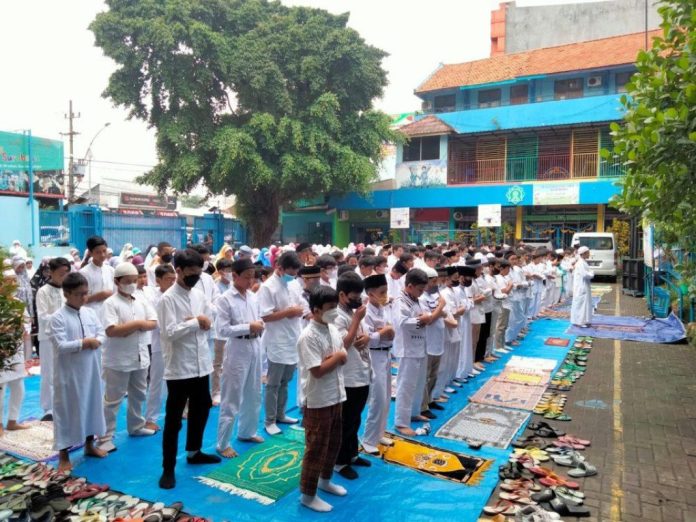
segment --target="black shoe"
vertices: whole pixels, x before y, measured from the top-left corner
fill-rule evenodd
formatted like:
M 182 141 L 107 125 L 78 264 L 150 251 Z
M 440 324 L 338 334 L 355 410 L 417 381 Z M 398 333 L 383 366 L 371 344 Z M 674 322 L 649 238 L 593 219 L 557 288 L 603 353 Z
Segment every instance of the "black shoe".
M 351 466 L 371 467 L 371 462 L 368 460 L 359 456 L 358 456 L 351 462 Z
M 345 478 L 349 480 L 353 480 L 358 478 L 358 474 L 350 465 L 346 465 L 338 471 L 338 474 Z
M 51 413 L 47 413 L 39 420 L 44 421 L 52 422 L 53 421 L 53 417 Z
M 192 457 L 187 457 L 187 462 L 190 464 L 213 464 L 221 462 L 221 458 L 215 455 L 209 454 L 204 453 L 199 451 Z
M 441 410 L 439 411 L 445 410 L 443 409 L 445 408 L 436 402 L 432 402 L 429 404 L 429 408 L 432 410 Z
M 429 410 L 426 410 L 421 412 L 421 415 L 427 418 L 432 420 L 437 418 L 437 416 Z
M 173 489 L 176 485 L 176 481 L 175 477 L 174 472 L 163 472 L 159 480 L 159 487 L 162 489 Z

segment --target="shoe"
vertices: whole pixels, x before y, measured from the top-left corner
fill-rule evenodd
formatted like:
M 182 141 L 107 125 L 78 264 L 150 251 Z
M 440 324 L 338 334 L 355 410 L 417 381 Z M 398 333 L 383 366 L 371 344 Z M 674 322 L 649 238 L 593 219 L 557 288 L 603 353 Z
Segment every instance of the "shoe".
M 159 487 L 162 489 L 173 489 L 176 485 L 176 481 L 175 477 L 174 472 L 169 473 L 167 472 L 163 472 L 159 480 Z
M 429 410 L 426 410 L 422 412 L 421 411 L 421 415 L 426 418 L 432 420 L 437 418 L 437 416 Z
M 267 425 L 265 427 L 265 431 L 270 435 L 277 435 L 281 433 L 281 431 L 279 427 L 274 423 L 275 424 Z
M 387 437 L 382 437 L 379 442 L 382 445 L 390 447 L 394 445 L 394 441 L 391 439 Z
M 221 458 L 216 455 L 208 454 L 204 453 L 199 450 L 192 456 L 186 459 L 189 464 L 213 464 L 221 462 Z
M 358 478 L 358 474 L 350 465 L 346 465 L 341 467 L 341 468 L 337 470 L 336 467 L 334 469 L 338 474 L 345 478 L 349 480 L 354 480 Z
M 373 455 L 379 455 L 380 453 L 379 449 L 377 447 L 369 445 L 369 444 L 362 443 L 362 448 L 364 452 Z
M 292 417 L 286 416 L 281 419 L 277 419 L 277 422 L 283 424 L 296 424 L 298 423 L 298 419 Z
M 149 429 L 150 428 L 141 427 L 133 432 L 129 434 L 129 435 L 137 437 L 146 436 L 150 436 L 156 434 L 155 430 Z
M 359 456 L 358 456 L 352 460 L 351 465 L 351 466 L 370 467 L 372 465 L 370 461 Z
M 432 410 L 439 410 L 441 411 L 445 409 L 445 408 L 436 402 L 432 402 L 429 404 L 429 408 Z

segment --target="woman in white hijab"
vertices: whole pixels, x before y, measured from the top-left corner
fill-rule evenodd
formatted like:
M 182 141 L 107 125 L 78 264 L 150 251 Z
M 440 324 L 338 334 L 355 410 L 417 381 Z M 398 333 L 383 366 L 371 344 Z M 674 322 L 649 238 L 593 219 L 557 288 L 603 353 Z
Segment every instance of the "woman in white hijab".
M 129 260 L 133 258 L 134 255 L 132 251 L 133 247 L 134 246 L 130 243 L 125 243 L 120 253 L 120 258 L 122 263 L 128 262 Z

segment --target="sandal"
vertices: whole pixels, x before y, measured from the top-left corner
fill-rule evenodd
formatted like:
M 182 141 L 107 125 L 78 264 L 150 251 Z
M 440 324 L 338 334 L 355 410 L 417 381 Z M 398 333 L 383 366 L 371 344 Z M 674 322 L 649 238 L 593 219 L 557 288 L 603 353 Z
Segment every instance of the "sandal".
M 494 505 L 488 505 L 483 508 L 483 512 L 488 515 L 493 516 L 500 514 L 506 516 L 514 516 L 520 508 L 517 505 L 509 501 L 503 500 L 498 500 Z
M 571 489 L 579 489 L 579 484 L 573 481 L 569 481 L 558 475 L 555 472 L 548 468 L 538 466 L 536 467 L 530 468 L 530 471 L 539 477 L 541 477 L 539 481 L 542 485 L 549 487 L 556 486 L 564 486 Z
M 44 521 L 48 522 L 55 519 L 55 514 L 52 507 L 50 505 L 47 497 L 39 493 L 35 493 L 31 495 L 29 506 L 29 516 L 32 521 Z
M 558 465 L 568 467 L 577 467 L 580 462 L 584 462 L 585 458 L 581 455 L 574 451 L 570 451 L 553 457 L 553 461 Z
M 568 475 L 571 477 L 576 478 L 588 477 L 597 475 L 597 468 L 585 461 L 580 461 L 577 465 L 577 467 L 568 471 Z
M 530 504 L 535 503 L 528 494 L 523 494 L 520 489 L 516 492 L 506 492 L 504 491 L 499 493 L 499 497 L 500 499 L 522 504 Z
M 548 503 L 542 503 L 541 507 L 549 511 L 555 512 L 562 516 L 575 517 L 589 517 L 591 514 L 590 510 L 584 506 L 579 506 L 572 503 L 567 503 L 558 497 L 553 499 Z
M 556 438 L 565 435 L 565 432 L 557 429 L 545 422 L 540 422 L 536 423 L 533 423 L 528 426 L 530 430 L 535 431 L 538 436 L 545 438 Z
M 541 488 L 532 480 L 525 479 L 513 480 L 507 479 L 500 483 L 500 489 L 504 491 L 516 491 L 520 490 L 531 491 L 540 491 Z

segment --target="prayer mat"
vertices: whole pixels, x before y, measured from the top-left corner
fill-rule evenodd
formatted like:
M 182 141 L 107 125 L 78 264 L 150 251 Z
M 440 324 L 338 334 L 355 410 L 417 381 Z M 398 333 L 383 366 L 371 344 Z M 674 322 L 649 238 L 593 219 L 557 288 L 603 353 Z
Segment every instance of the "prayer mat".
M 302 460 L 304 453 L 304 431 L 300 429 L 288 429 L 282 435 L 272 436 L 237 457 L 230 460 L 198 479 L 202 483 L 241 497 L 254 500 L 262 504 L 271 504 L 299 487 Z
M 469 399 L 471 402 L 488 405 L 526 410 L 530 411 L 534 409 L 546 390 L 546 386 L 537 386 L 497 381 L 491 378 Z
M 570 340 L 566 338 L 550 337 L 545 340 L 545 345 L 560 347 L 566 347 L 570 344 Z
M 499 375 L 493 378 L 497 381 L 535 386 L 544 386 L 550 383 L 551 377 L 551 372 L 548 371 L 511 367 L 506 367 Z
M 548 359 L 533 357 L 526 357 L 513 355 L 505 366 L 510 367 L 527 369 L 553 371 L 557 365 L 557 361 L 553 359 Z
M 574 335 L 591 336 L 597 338 L 604 338 L 654 343 L 672 343 L 680 341 L 686 337 L 685 325 L 672 313 L 669 317 L 663 319 L 659 318 L 652 319 L 648 317 L 616 316 L 593 315 L 590 326 L 586 328 L 571 325 L 565 333 Z
M 22 423 L 30 425 L 30 428 L 21 430 L 5 430 L 3 435 L 0 439 L 0 450 L 15 456 L 26 458 L 39 462 L 43 462 L 53 460 L 58 458 L 58 451 L 53 449 L 54 438 L 53 423 L 49 421 L 29 420 Z M 76 446 L 70 450 L 78 449 L 80 446 Z
M 469 440 L 480 441 L 489 446 L 505 449 L 510 443 L 530 416 L 529 412 L 473 403 L 470 403 L 441 427 L 436 433 L 436 437 L 465 441 Z
M 410 468 L 429 475 L 463 484 L 472 485 L 478 484 L 484 471 L 490 467 L 493 461 L 460 453 L 454 451 L 442 449 L 423 443 L 403 438 L 397 435 L 388 433 L 388 437 L 395 442 L 392 446 L 379 445 L 380 455 L 384 461 Z

